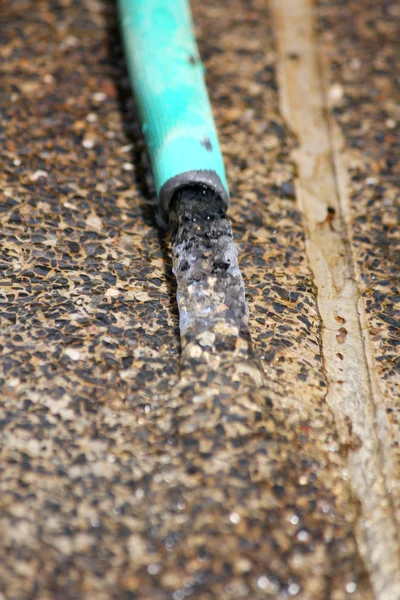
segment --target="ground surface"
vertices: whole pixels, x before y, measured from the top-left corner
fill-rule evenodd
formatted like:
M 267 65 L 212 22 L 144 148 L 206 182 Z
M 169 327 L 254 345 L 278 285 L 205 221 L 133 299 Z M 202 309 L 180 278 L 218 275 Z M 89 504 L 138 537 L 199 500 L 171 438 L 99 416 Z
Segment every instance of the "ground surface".
M 135 120 L 120 45 L 113 3 L 105 0 L 16 0 L 2 3 L 1 158 L 1 317 L 0 600 L 250 599 L 275 598 L 400 598 L 398 529 L 400 498 L 400 432 L 398 336 L 399 270 L 399 11 L 396 1 L 322 1 L 312 12 L 307 1 L 193 1 L 196 26 L 232 193 L 231 217 L 249 304 L 251 343 L 227 334 L 216 348 L 207 336 L 180 349 L 176 295 L 168 236 L 157 224 L 151 202 L 153 196 Z

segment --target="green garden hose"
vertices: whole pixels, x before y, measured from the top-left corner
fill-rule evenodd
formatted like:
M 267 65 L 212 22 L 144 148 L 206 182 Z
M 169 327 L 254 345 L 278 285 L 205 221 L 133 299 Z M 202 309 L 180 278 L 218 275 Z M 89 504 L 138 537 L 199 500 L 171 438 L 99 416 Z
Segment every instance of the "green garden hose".
M 130 79 L 136 100 L 162 215 L 167 216 L 171 200 L 177 190 L 188 185 L 200 184 L 215 192 L 226 208 L 229 196 L 222 156 L 204 78 L 204 68 L 200 59 L 194 34 L 190 8 L 187 0 L 118 0 L 122 32 Z
M 248 350 L 247 311 L 243 280 L 239 269 L 237 252 L 230 223 L 226 216 L 229 198 L 223 161 L 204 79 L 204 71 L 195 40 L 188 0 L 118 0 L 123 37 L 130 78 L 136 101 L 149 156 L 161 213 L 170 226 L 172 243 L 173 269 L 178 284 L 177 295 L 180 321 L 182 360 L 202 362 L 233 348 L 239 357 L 242 348 Z

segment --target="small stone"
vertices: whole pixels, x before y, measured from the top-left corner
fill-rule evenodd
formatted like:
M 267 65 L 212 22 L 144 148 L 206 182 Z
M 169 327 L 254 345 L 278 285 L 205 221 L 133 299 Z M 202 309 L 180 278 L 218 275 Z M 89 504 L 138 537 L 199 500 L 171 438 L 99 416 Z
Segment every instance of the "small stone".
M 95 140 L 92 138 L 84 138 L 82 142 L 82 146 L 87 149 L 92 149 L 95 145 Z
M 34 93 L 38 91 L 40 85 L 39 81 L 25 81 L 20 84 L 19 87 L 24 94 L 29 96 L 34 94 Z
M 79 351 L 73 348 L 66 348 L 64 352 L 66 356 L 68 356 L 71 360 L 76 361 L 78 361 L 79 360 L 81 356 Z
M 133 148 L 133 144 L 127 144 L 123 146 L 119 149 L 120 154 L 121 153 L 123 153 L 130 152 Z
M 301 542 L 306 542 L 309 538 L 310 537 L 308 532 L 307 531 L 303 529 L 298 532 L 296 538 Z
M 105 297 L 110 298 L 114 298 L 120 295 L 120 291 L 117 288 L 109 287 L 105 293 Z
M 270 580 L 267 576 L 263 575 L 264 576 L 259 577 L 257 581 L 257 586 L 264 591 L 267 591 L 273 594 L 274 594 L 278 593 L 279 589 L 279 585 L 274 581 Z
M 214 333 L 209 331 L 207 331 L 200 334 L 199 333 L 198 340 L 199 342 L 202 347 L 209 346 L 213 346 L 216 337 Z
M 31 175 L 30 176 L 30 180 L 33 181 L 37 181 L 40 177 L 46 178 L 48 177 L 48 173 L 46 171 L 42 170 L 37 170 Z
M 295 583 L 293 583 L 289 585 L 288 589 L 288 593 L 290 596 L 294 596 L 298 594 L 300 590 L 301 589 L 299 585 Z
M 178 587 L 180 583 L 180 581 L 179 577 L 175 574 L 171 572 L 164 574 L 161 580 L 162 585 L 169 589 L 172 589 Z
M 260 589 L 266 590 L 268 587 L 269 583 L 269 579 L 265 576 L 262 576 L 258 579 L 257 584 Z
M 352 58 L 350 62 L 350 67 L 354 70 L 359 70 L 361 66 L 361 62 L 359 58 Z
M 281 186 L 281 191 L 282 195 L 291 198 L 295 198 L 295 189 L 293 183 L 290 181 L 285 181 Z
M 97 93 L 93 94 L 93 100 L 97 102 L 101 102 L 105 100 L 106 98 L 106 94 L 103 92 L 95 92 Z
M 103 226 L 102 220 L 94 213 L 91 213 L 87 218 L 85 222 L 87 226 L 94 230 L 98 232 L 100 232 Z
M 148 573 L 151 575 L 155 575 L 159 573 L 161 569 L 161 567 L 159 564 L 155 563 L 151 563 L 147 568 Z
M 235 563 L 235 567 L 237 571 L 241 573 L 245 573 L 250 571 L 252 567 L 252 562 L 249 560 L 245 558 L 239 558 Z
M 334 103 L 338 102 L 339 101 L 343 98 L 344 94 L 344 90 L 343 86 L 337 83 L 334 83 L 329 89 L 329 99 Z
M 60 46 L 63 48 L 68 47 L 77 47 L 79 44 L 79 40 L 76 36 L 70 35 L 69 35 L 61 42 Z
M 187 349 L 185 349 L 189 357 L 194 358 L 198 358 L 202 355 L 202 351 L 200 346 L 197 344 L 190 344 L 190 345 L 185 348 Z

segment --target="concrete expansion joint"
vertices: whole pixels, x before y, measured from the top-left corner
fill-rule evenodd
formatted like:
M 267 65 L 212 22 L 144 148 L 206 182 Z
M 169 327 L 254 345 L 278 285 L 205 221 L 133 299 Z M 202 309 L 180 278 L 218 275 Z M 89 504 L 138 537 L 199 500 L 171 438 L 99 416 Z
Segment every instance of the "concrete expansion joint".
M 364 307 L 359 289 L 359 279 L 354 267 L 356 262 L 351 253 L 349 238 L 349 224 L 351 220 L 347 207 L 346 187 L 339 181 L 345 169 L 340 169 L 324 89 L 324 68 L 320 63 L 314 31 L 312 4 L 310 0 L 301 0 L 295 4 L 289 0 L 270 0 L 275 23 L 278 52 L 278 74 L 282 115 L 300 143 L 292 155 L 297 167 L 296 189 L 298 205 L 304 221 L 307 257 L 317 292 L 324 371 L 327 383 L 326 400 L 334 414 L 340 438 L 345 442 L 348 437 L 345 425 L 347 419 L 351 428 L 359 439 L 359 445 L 347 456 L 351 485 L 361 504 L 359 546 L 370 574 L 376 598 L 391 600 L 396 597 L 400 589 L 399 530 L 392 497 L 387 490 L 392 488 L 392 459 L 390 451 L 390 434 L 386 416 L 382 410 L 377 419 L 377 410 L 383 406 L 382 394 L 373 374 L 375 367 L 366 325 Z M 321 209 L 321 197 L 329 210 L 324 226 L 323 237 L 316 215 Z M 334 314 L 346 315 L 346 324 L 336 326 Z M 286 59 L 293 53 L 293 47 L 301 58 L 295 61 Z M 328 222 L 329 215 L 335 216 L 334 223 Z M 344 354 L 346 346 L 351 348 L 351 353 Z

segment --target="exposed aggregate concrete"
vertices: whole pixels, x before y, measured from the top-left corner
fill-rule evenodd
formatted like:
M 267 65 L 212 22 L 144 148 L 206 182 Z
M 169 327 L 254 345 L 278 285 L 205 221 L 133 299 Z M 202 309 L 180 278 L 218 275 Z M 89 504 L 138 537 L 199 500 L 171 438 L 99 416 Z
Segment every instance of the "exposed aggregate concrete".
M 170 241 L 157 225 L 140 156 L 141 152 L 111 2 L 87 0 L 83 3 L 17 0 L 3 8 L 3 47 L 5 55 L 1 105 L 1 219 L 2 271 L 1 364 L 0 555 L 4 564 L 0 575 L 0 592 L 7 600 L 142 599 L 333 598 L 370 598 L 369 584 L 354 540 L 359 508 L 347 482 L 346 455 L 353 449 L 339 444 L 332 415 L 325 402 L 326 386 L 319 334 L 320 324 L 313 283 L 305 258 L 303 225 L 294 203 L 293 166 L 288 156 L 295 143 L 279 115 L 270 19 L 264 1 L 192 2 L 198 35 L 233 196 L 230 214 L 246 288 L 252 346 L 225 338 L 223 348 L 201 343 L 201 356 L 180 355 L 175 281 L 172 272 Z

